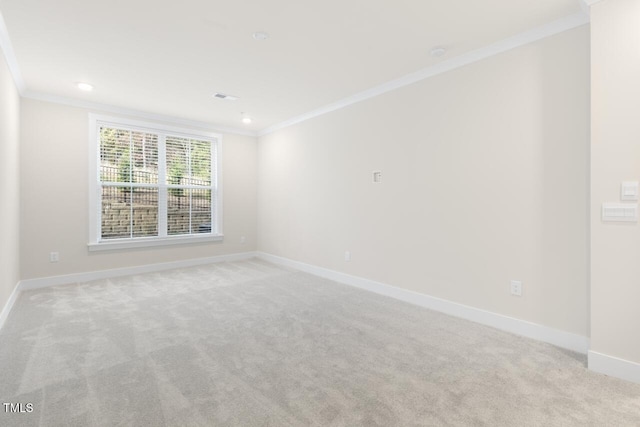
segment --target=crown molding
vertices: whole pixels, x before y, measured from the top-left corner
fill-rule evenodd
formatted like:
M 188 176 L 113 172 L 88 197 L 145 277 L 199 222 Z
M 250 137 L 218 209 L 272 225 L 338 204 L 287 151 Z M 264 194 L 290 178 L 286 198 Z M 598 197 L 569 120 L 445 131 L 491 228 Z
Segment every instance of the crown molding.
M 120 107 L 63 97 L 37 92 L 27 91 L 21 94 L 23 98 L 47 102 L 91 110 L 98 112 L 105 112 L 167 123 L 175 124 L 225 134 L 231 134 L 257 137 L 257 133 L 243 129 L 221 126 L 211 123 L 173 117 L 165 115 L 147 112 Z
M 509 38 L 450 59 L 356 94 L 333 103 L 266 128 L 258 132 L 258 136 L 264 136 L 279 130 L 325 114 L 412 84 L 417 82 L 458 68 L 490 57 L 589 23 L 589 15 L 583 12 L 579 12 Z
M 19 68 L 2 14 L 0 12 L 0 48 L 3 52 L 21 97 L 81 108 L 89 109 L 178 124 L 219 132 L 255 137 L 264 136 L 279 130 L 383 94 L 423 80 L 522 46 L 589 23 L 589 7 L 603 0 L 580 0 L 582 12 L 566 17 L 476 50 L 467 53 L 358 93 L 322 107 L 294 117 L 256 132 L 232 127 L 220 126 L 210 123 L 178 118 L 103 104 L 90 102 L 27 90 Z
M 2 13 L 0 12 L 0 49 L 3 53 L 9 69 L 12 75 L 17 88 L 20 94 L 24 93 L 25 89 L 25 84 L 21 74 L 15 54 Z

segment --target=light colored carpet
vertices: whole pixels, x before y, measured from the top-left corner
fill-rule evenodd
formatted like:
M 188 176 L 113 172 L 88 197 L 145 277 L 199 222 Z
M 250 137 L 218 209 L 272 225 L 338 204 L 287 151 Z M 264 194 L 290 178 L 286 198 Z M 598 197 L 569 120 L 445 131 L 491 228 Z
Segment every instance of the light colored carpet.
M 414 425 L 507 426 L 640 426 L 640 386 L 586 371 L 585 357 L 544 344 L 257 260 L 251 260 L 42 289 L 21 294 L 0 336 L 0 401 L 34 403 L 34 412 L 25 414 L 0 413 L 0 425 L 271 426 L 410 426 Z

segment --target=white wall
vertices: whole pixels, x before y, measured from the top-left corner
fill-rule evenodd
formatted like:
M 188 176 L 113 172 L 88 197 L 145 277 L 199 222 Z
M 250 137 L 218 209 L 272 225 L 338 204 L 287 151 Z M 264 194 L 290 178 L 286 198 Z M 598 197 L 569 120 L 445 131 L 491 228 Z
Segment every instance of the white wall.
M 20 98 L 15 83 L 0 48 L 0 193 L 1 197 L 0 208 L 0 312 L 3 308 L 20 279 L 19 274 L 20 265 L 19 258 L 19 248 L 20 204 L 19 194 L 20 188 L 19 157 Z
M 592 351 L 633 362 L 640 363 L 640 251 L 640 226 L 636 223 L 630 224 L 602 223 L 600 211 L 603 202 L 620 202 L 620 186 L 622 181 L 640 181 L 640 3 L 636 0 L 608 0 L 597 3 L 591 8 L 592 24 L 592 40 L 591 44 L 592 72 L 591 213 L 591 309 Z M 636 369 L 636 378 L 640 383 L 640 364 Z
M 588 248 L 589 29 L 583 26 L 261 137 L 258 144 L 258 249 L 267 253 L 358 276 L 578 334 L 588 337 Z M 509 280 L 523 280 L 524 297 L 510 296 Z M 383 183 L 372 185 L 372 170 L 383 171 Z M 344 250 L 352 251 L 352 262 L 344 262 Z
M 28 279 L 141 265 L 251 251 L 256 249 L 256 183 L 257 157 L 256 138 L 226 134 L 223 138 L 223 174 L 224 242 L 102 252 L 88 252 L 88 151 L 89 147 L 88 130 L 88 110 L 23 98 L 21 108 L 21 178 L 22 182 L 21 279 Z M 60 263 L 49 263 L 49 254 L 52 250 L 60 253 Z M 246 244 L 240 244 L 240 236 L 246 236 Z

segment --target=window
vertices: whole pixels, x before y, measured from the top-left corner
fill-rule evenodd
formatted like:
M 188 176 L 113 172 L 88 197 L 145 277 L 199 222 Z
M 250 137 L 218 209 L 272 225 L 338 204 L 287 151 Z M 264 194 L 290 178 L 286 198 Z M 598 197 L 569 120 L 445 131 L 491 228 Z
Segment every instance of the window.
M 219 135 L 103 116 L 90 115 L 91 138 L 90 233 L 89 250 L 113 249 L 208 240 L 222 240 L 220 174 L 219 159 L 220 139 Z

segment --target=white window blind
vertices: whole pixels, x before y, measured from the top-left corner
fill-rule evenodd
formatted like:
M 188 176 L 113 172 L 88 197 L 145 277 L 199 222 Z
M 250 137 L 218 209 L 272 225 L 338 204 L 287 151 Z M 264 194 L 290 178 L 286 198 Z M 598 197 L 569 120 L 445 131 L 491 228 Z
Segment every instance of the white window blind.
M 144 123 L 92 117 L 92 130 L 94 134 L 96 179 L 92 189 L 92 237 L 89 247 L 107 243 L 119 243 L 118 247 L 126 247 L 127 242 L 161 242 L 182 241 L 186 238 L 221 237 L 219 172 L 218 157 L 219 137 L 212 135 L 159 127 Z

